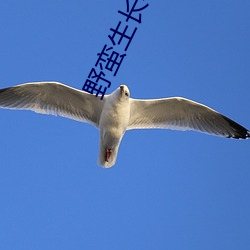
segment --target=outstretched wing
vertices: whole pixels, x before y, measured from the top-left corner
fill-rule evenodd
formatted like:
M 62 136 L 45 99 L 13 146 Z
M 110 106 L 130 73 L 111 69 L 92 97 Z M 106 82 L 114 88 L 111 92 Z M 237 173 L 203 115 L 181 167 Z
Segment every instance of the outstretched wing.
M 55 115 L 59 115 L 68 118 L 83 122 L 88 122 L 98 127 L 104 101 L 101 100 L 92 95 L 57 82 L 35 82 L 18 85 L 10 88 L 0 89 L 0 108 L 27 110 L 31 110 L 38 113 Z
M 240 138 L 244 139 L 250 136 L 250 132 L 245 128 L 214 110 L 202 104 L 180 97 L 174 97 L 172 98 L 146 100 L 131 99 L 131 111 L 128 129 L 137 129 L 160 128 L 179 130 L 194 130 L 206 133 L 225 137 Z

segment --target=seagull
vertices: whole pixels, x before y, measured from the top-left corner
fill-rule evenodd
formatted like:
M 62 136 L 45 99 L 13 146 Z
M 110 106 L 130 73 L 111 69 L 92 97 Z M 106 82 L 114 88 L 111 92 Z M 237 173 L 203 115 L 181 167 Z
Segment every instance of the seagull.
M 23 110 L 31 110 L 43 114 L 57 115 L 75 120 L 92 124 L 100 130 L 100 144 L 98 162 L 101 167 L 108 168 L 114 166 L 117 157 L 119 146 L 124 135 L 127 130 L 138 129 L 150 129 L 157 128 L 162 129 L 185 130 L 193 130 L 214 135 L 228 138 L 245 139 L 250 137 L 250 131 L 232 120 L 212 109 L 200 103 L 181 97 L 176 97 L 157 99 L 150 99 L 146 100 L 130 98 L 130 91 L 126 85 L 120 85 L 115 91 L 108 95 L 104 95 L 103 100 L 101 100 L 94 95 L 71 87 L 58 82 L 32 82 L 14 86 L 8 88 L 0 89 L 0 108 Z

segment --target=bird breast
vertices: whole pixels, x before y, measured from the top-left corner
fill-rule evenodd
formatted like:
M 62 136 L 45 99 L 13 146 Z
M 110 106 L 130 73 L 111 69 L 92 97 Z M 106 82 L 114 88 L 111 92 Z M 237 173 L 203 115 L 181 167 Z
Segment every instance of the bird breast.
M 101 116 L 99 125 L 100 129 L 100 132 L 104 140 L 108 137 L 112 138 L 112 140 L 120 140 L 125 132 L 129 122 L 130 111 L 130 107 L 129 103 L 120 101 L 111 101 L 106 103 L 105 102 Z

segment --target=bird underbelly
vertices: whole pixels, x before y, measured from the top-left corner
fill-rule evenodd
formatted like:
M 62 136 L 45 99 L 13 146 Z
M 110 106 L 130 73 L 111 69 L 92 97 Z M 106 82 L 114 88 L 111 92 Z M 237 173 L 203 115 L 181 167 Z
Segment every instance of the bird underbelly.
M 118 115 L 116 110 L 113 110 L 113 112 L 109 112 L 105 117 L 101 117 L 100 130 L 101 141 L 104 147 L 113 148 L 117 146 L 120 142 L 126 130 L 127 125 L 128 123 L 128 119 L 124 119 L 124 117 Z
M 121 129 L 112 128 L 112 129 L 107 130 L 103 131 L 102 136 L 102 141 L 105 147 L 109 148 L 113 148 L 117 146 L 119 143 L 122 137 L 123 137 L 124 131 Z
M 112 129 L 106 130 L 102 130 L 100 136 L 100 146 L 99 159 L 99 163 L 103 166 L 108 167 L 113 166 L 116 160 L 118 149 L 121 141 L 124 134 L 124 132 L 120 132 L 124 130 L 121 130 L 113 128 Z

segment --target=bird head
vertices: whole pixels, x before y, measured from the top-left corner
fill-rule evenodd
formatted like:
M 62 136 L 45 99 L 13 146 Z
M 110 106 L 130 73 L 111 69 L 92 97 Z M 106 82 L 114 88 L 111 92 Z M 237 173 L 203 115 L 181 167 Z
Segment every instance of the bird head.
M 121 85 L 120 85 L 119 89 L 120 87 L 120 95 L 125 98 L 129 98 L 130 96 L 130 92 L 127 86 L 123 84 Z

